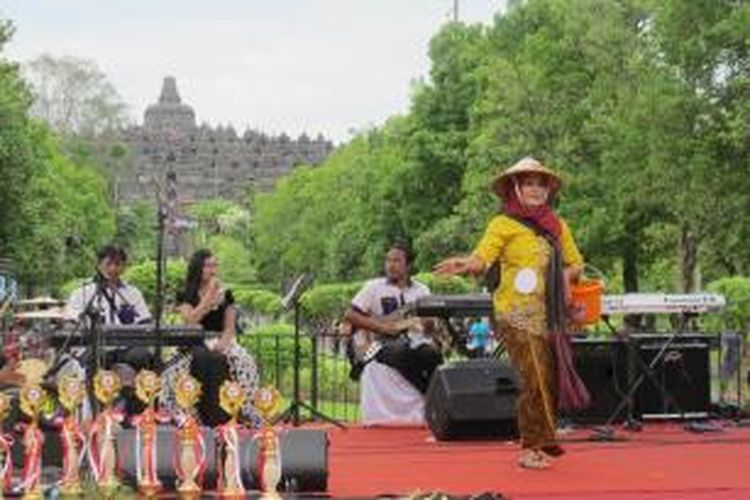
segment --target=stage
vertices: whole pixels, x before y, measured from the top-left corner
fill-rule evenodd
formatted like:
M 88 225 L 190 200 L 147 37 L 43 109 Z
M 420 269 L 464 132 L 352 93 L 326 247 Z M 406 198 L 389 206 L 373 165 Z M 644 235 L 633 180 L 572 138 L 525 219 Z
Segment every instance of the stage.
M 516 465 L 517 444 L 503 441 L 435 442 L 428 428 L 386 427 L 328 429 L 330 441 L 328 494 L 337 498 L 388 496 L 407 496 L 416 492 L 440 491 L 452 496 L 468 496 L 491 492 L 513 499 L 577 499 L 581 498 L 632 499 L 731 499 L 750 498 L 750 427 L 739 426 L 729 421 L 714 421 L 719 432 L 691 433 L 680 424 L 672 422 L 647 423 L 641 432 L 629 432 L 617 428 L 615 435 L 625 439 L 613 442 L 598 442 L 587 439 L 593 434 L 591 429 L 576 429 L 562 434 L 561 439 L 568 452 L 548 470 L 523 470 Z

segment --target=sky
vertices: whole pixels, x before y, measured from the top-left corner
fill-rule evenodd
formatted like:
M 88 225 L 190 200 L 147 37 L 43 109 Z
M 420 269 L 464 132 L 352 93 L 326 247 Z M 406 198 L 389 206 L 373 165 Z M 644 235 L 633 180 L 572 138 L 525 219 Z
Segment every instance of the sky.
M 0 0 L 0 17 L 12 19 L 17 31 L 1 56 L 23 63 L 45 53 L 55 56 L 72 56 L 94 60 L 125 101 L 132 119 L 141 124 L 145 107 L 157 101 L 163 78 L 168 75 L 176 77 L 181 99 L 194 108 L 199 123 L 232 125 L 240 132 L 249 128 L 276 135 L 285 132 L 294 138 L 303 132 L 315 137 L 319 132 L 339 144 L 351 138 L 354 132 L 382 124 L 388 117 L 408 111 L 412 83 L 429 73 L 428 43 L 431 37 L 452 17 L 454 0 L 87 0 Z M 506 0 L 459 0 L 459 19 L 468 23 L 491 23 L 494 15 L 502 9 Z

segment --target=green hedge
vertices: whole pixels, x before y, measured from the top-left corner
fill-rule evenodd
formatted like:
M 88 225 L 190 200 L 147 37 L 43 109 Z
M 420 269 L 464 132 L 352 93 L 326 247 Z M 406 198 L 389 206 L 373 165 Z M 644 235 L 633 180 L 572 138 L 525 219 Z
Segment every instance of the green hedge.
M 264 289 L 257 289 L 233 288 L 236 301 L 247 313 L 271 316 L 277 318 L 283 311 L 281 303 L 281 298 L 279 295 Z

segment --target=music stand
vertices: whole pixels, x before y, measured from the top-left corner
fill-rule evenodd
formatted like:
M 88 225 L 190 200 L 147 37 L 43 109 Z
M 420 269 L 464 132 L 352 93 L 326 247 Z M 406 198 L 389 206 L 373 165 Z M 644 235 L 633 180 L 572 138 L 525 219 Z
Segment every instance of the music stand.
M 301 348 L 300 341 L 300 315 L 299 311 L 300 307 L 300 300 L 302 296 L 312 284 L 313 279 L 311 273 L 304 273 L 296 279 L 286 295 L 282 299 L 281 303 L 284 310 L 288 310 L 292 306 L 294 314 L 294 359 L 293 382 L 293 399 L 288 407 L 276 418 L 274 422 L 284 421 L 288 422 L 290 419 L 295 427 L 300 426 L 300 408 L 306 409 L 311 415 L 313 419 L 317 418 L 333 424 L 340 428 L 345 428 L 344 424 L 328 416 L 301 400 L 300 393 L 300 352 Z

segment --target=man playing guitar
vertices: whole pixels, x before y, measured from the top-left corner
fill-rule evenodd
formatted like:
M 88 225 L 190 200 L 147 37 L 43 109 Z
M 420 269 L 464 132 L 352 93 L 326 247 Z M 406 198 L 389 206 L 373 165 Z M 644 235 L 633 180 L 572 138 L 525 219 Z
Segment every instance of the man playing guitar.
M 430 294 L 429 287 L 410 278 L 410 268 L 413 258 L 409 248 L 402 244 L 392 244 L 386 256 L 385 263 L 385 277 L 369 280 L 355 296 L 345 318 L 355 329 L 373 331 L 377 349 L 370 349 L 376 361 L 394 368 L 422 394 L 426 393 L 432 374 L 442 362 L 442 355 L 427 332 L 433 327 L 431 320 L 421 320 L 417 318 L 405 319 L 393 314 L 419 298 Z

